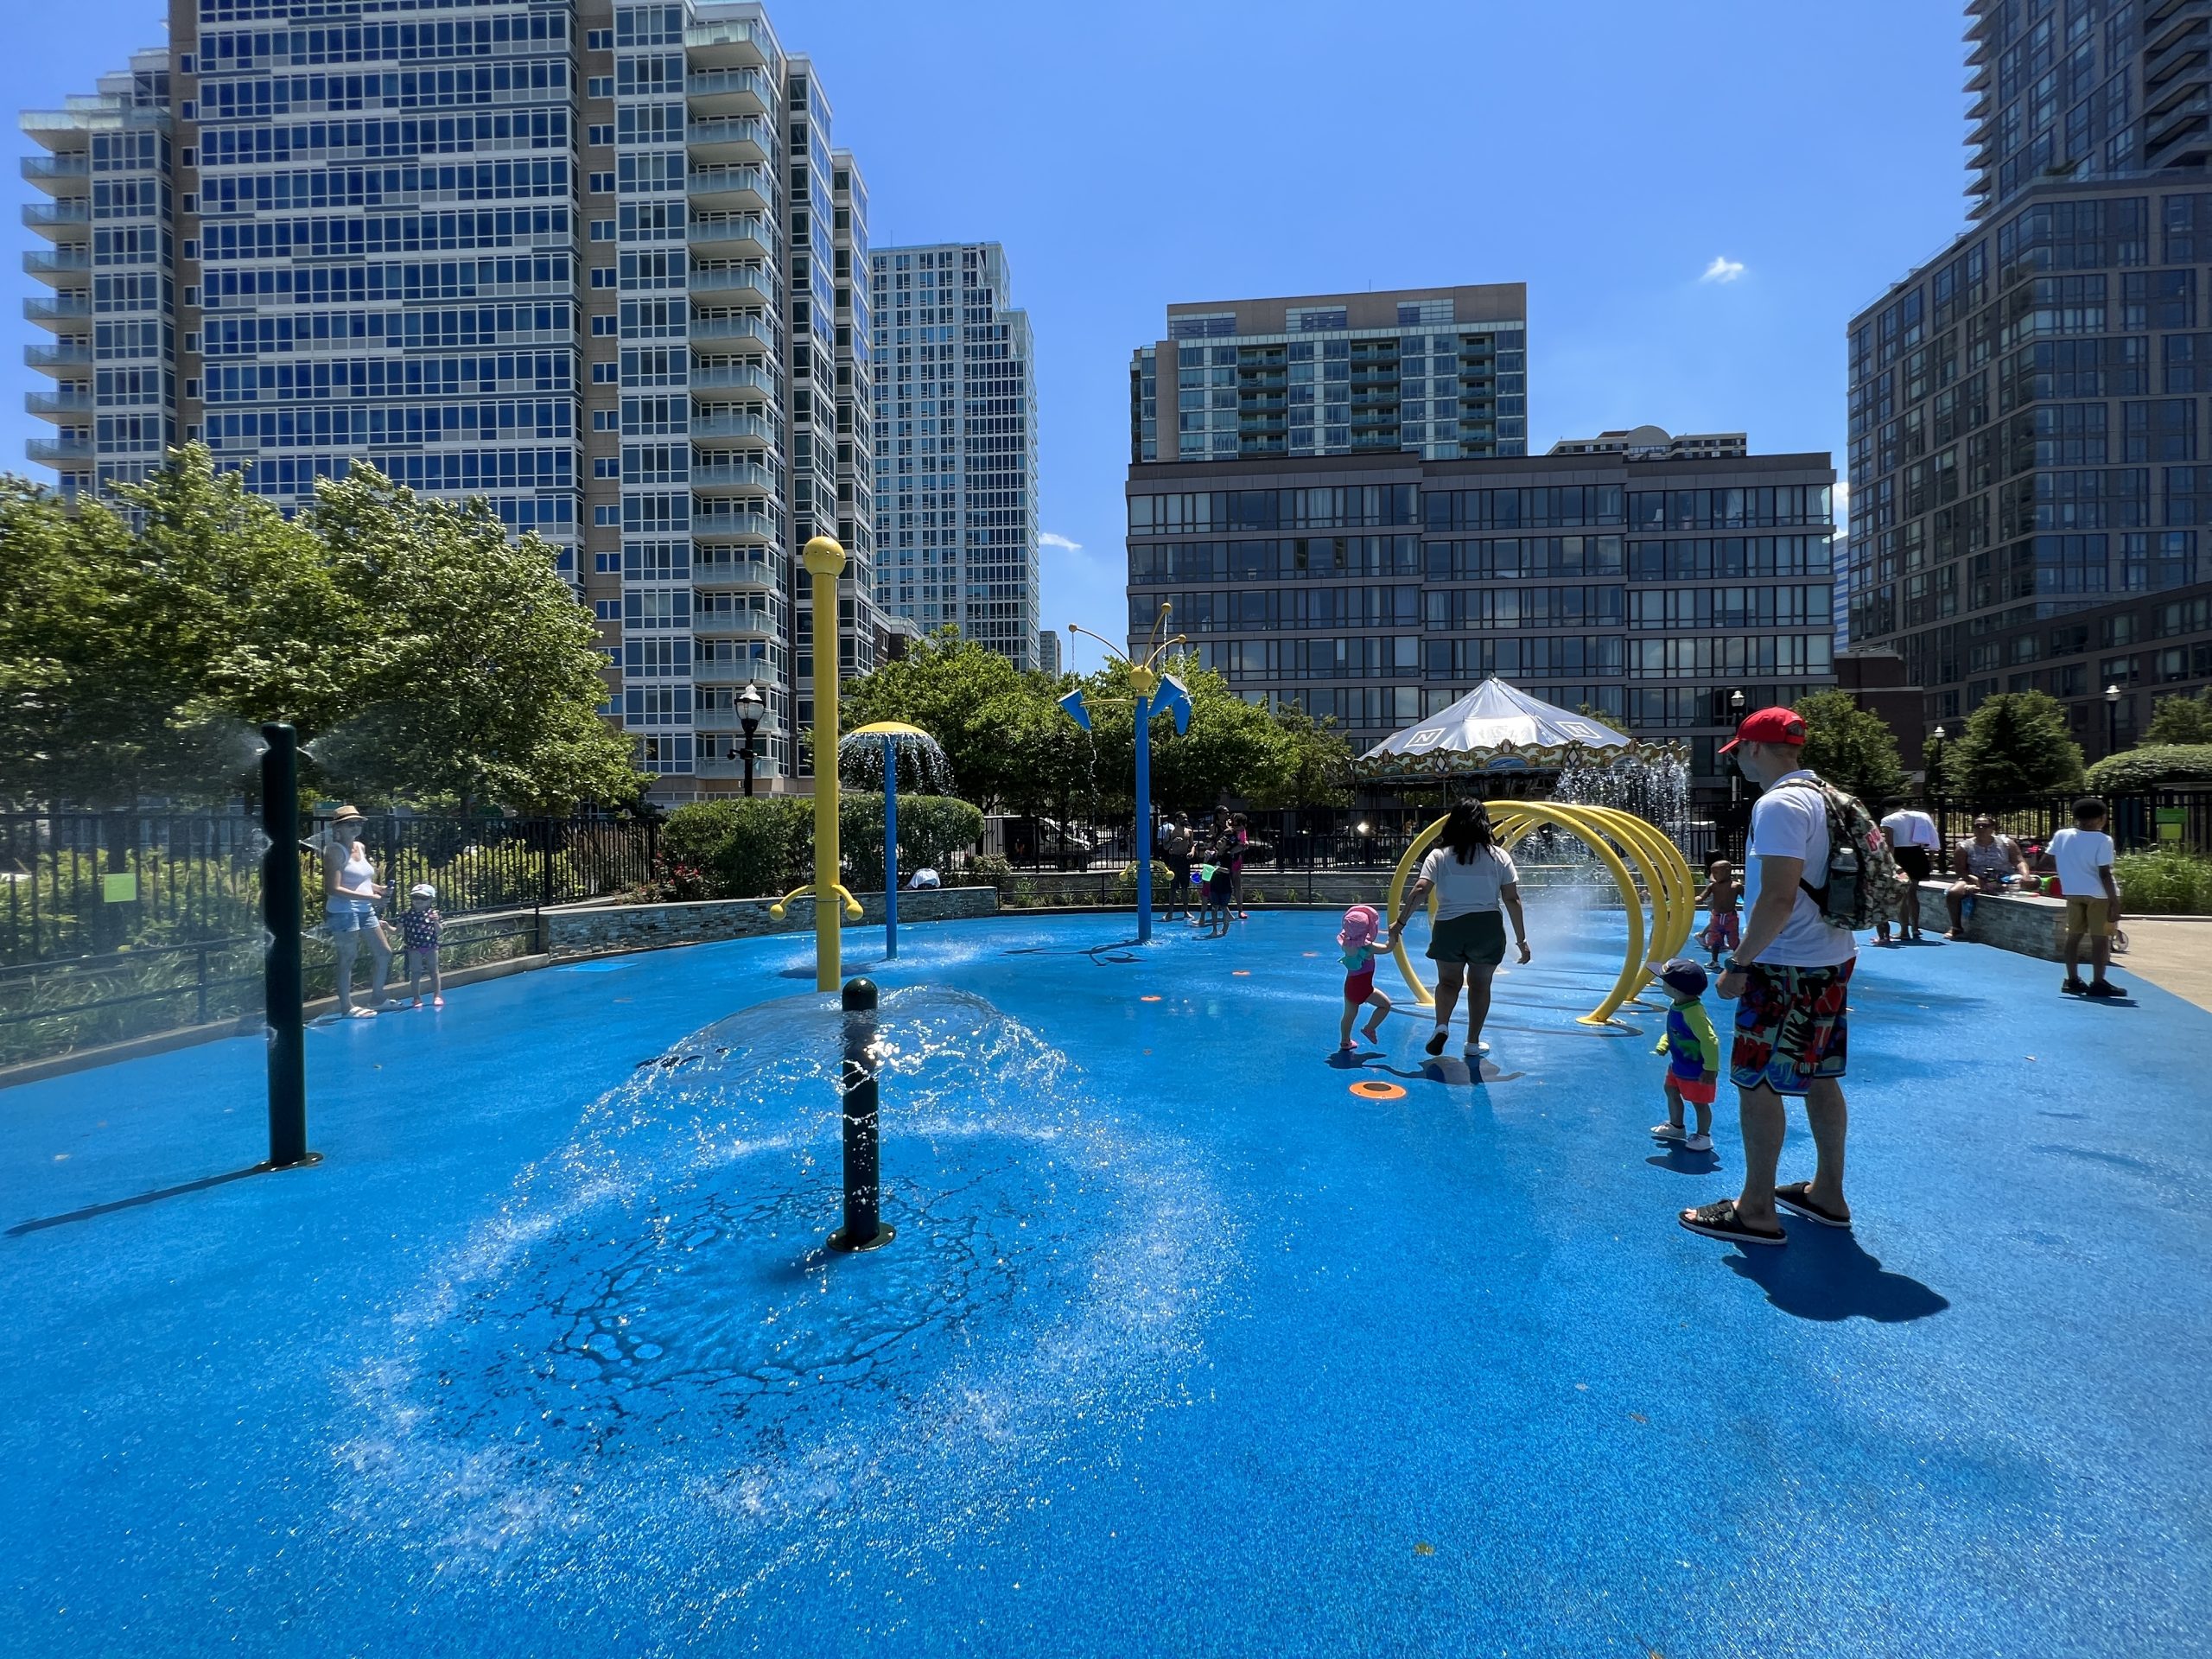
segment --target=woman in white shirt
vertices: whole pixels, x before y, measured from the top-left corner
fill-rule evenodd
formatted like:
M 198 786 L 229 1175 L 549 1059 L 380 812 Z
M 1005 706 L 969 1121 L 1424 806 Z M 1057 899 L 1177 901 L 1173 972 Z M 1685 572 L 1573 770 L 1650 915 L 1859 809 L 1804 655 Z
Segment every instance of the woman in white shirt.
M 1503 960 L 1506 943 L 1504 915 L 1510 915 L 1522 964 L 1531 960 L 1514 863 L 1497 842 L 1485 804 L 1478 800 L 1462 800 L 1453 804 L 1436 849 L 1427 855 L 1389 932 L 1394 946 L 1414 910 L 1434 891 L 1438 907 L 1427 955 L 1438 964 L 1434 1031 L 1425 1047 L 1430 1056 L 1440 1055 L 1446 1045 L 1451 1018 L 1464 980 L 1468 988 L 1468 1034 L 1465 1052 L 1471 1061 L 1488 1049 L 1480 1038 L 1491 1002 L 1492 975 Z

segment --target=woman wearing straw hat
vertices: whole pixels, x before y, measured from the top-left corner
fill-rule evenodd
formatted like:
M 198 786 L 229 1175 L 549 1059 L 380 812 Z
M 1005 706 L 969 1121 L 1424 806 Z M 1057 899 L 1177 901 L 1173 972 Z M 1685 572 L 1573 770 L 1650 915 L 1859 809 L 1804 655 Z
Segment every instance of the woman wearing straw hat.
M 356 807 L 349 804 L 338 808 L 321 848 L 327 923 L 336 950 L 335 990 L 342 1018 L 370 1017 L 389 1004 L 385 990 L 392 954 L 376 913 L 377 902 L 388 889 L 375 880 L 375 872 L 356 833 L 365 817 Z M 354 1007 L 350 995 L 353 963 L 365 938 L 372 953 L 372 981 L 366 1006 Z

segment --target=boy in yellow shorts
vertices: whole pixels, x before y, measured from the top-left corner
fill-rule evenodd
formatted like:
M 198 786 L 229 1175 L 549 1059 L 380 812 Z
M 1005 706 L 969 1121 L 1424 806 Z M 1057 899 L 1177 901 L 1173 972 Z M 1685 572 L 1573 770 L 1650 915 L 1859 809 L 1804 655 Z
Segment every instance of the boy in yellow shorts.
M 2103 1000 L 2125 995 L 2107 980 L 2111 935 L 2121 918 L 2120 894 L 2113 874 L 2113 842 L 2106 830 L 2107 807 L 2099 798 L 2083 798 L 2074 804 L 2075 826 L 2057 831 L 2048 846 L 2066 901 L 2067 923 L 2063 949 L 2066 973 L 2062 991 Z M 2088 937 L 2094 977 L 2086 986 L 2077 976 L 2081 947 L 2085 934 Z

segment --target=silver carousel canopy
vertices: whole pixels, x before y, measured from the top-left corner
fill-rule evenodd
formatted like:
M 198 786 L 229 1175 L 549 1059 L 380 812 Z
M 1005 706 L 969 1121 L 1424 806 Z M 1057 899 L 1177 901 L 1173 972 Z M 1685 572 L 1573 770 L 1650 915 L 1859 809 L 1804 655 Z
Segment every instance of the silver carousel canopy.
M 1565 710 L 1492 677 L 1445 709 L 1391 735 L 1360 757 L 1355 769 L 1363 779 L 1557 770 L 1579 757 L 1603 765 L 1611 760 L 1675 753 L 1677 745 L 1646 745 L 1591 717 Z

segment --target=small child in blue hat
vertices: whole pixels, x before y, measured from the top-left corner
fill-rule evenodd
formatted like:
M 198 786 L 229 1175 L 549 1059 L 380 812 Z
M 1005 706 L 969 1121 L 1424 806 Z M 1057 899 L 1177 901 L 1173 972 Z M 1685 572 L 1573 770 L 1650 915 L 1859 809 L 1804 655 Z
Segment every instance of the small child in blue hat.
M 1669 1066 L 1664 1083 L 1668 1122 L 1653 1126 L 1650 1133 L 1656 1140 L 1681 1144 L 1688 1151 L 1712 1151 L 1711 1127 L 1719 1078 L 1719 1042 L 1701 1000 L 1708 982 L 1706 969 L 1691 958 L 1680 957 L 1666 963 L 1656 975 L 1671 997 L 1665 1033 L 1655 1052 L 1669 1056 Z M 1686 1132 L 1685 1102 L 1695 1108 L 1695 1132 Z

